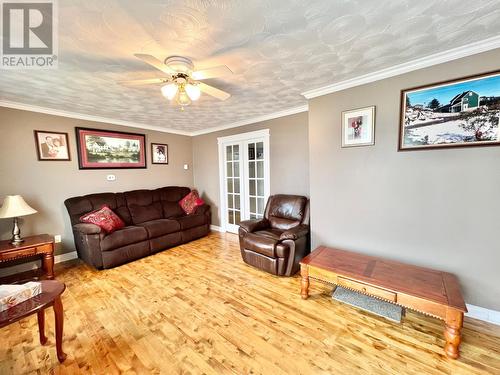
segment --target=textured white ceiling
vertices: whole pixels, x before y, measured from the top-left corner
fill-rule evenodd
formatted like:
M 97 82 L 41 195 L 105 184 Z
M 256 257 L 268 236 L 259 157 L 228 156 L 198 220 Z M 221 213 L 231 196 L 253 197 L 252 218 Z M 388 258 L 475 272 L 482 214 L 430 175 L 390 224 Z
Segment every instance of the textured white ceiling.
M 279 0 L 189 0 L 185 1 L 133 0 L 73 0 L 59 2 L 59 66 L 57 70 L 0 71 L 0 99 L 56 109 L 191 132 L 228 124 L 306 104 L 301 92 L 409 61 L 420 57 L 467 44 L 500 34 L 500 0 L 463 2 L 456 0 L 356 0 L 352 1 L 330 0 L 317 1 Z M 169 104 L 160 94 L 159 85 L 134 88 L 121 86 L 117 81 L 162 76 L 160 72 L 136 59 L 133 53 L 150 53 L 162 60 L 167 56 L 176 54 L 191 57 L 198 69 L 226 63 L 235 74 L 227 79 L 214 79 L 207 82 L 233 94 L 229 100 L 221 102 L 206 95 L 183 112 Z

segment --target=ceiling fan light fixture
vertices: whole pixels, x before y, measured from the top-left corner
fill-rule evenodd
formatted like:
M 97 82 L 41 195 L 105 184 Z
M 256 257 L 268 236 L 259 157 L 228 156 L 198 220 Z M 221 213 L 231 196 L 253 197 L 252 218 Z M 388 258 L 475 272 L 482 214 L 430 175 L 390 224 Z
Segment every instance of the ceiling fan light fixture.
M 185 91 L 189 97 L 192 101 L 195 101 L 199 99 L 201 94 L 201 91 L 198 85 L 192 84 L 187 84 L 185 87 Z
M 184 89 L 180 89 L 177 98 L 177 102 L 181 107 L 187 106 L 191 104 L 191 100 L 187 93 Z
M 161 89 L 162 95 L 166 97 L 168 100 L 172 100 L 176 95 L 178 90 L 178 88 L 177 84 L 173 83 L 168 83 L 170 84 L 164 85 Z

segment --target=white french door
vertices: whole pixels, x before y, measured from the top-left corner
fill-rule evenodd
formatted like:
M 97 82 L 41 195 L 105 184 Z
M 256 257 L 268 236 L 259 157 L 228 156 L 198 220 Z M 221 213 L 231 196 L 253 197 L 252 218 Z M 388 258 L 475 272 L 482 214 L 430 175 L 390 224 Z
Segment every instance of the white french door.
M 243 220 L 259 218 L 263 217 L 266 202 L 270 192 L 269 153 L 269 129 L 259 131 L 218 138 L 219 147 L 220 207 L 221 229 L 228 232 L 237 233 L 239 224 Z

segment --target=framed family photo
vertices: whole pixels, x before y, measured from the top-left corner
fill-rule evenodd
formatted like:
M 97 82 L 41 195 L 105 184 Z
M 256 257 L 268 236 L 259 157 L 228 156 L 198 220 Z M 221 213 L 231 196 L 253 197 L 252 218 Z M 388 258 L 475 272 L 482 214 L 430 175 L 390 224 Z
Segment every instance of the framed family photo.
M 117 169 L 146 168 L 146 159 L 145 136 L 144 134 L 102 130 L 98 129 L 80 128 L 75 128 L 77 141 L 79 166 L 80 169 Z
M 168 146 L 169 145 L 165 144 L 152 143 L 151 146 L 151 152 L 152 164 L 168 164 Z
M 38 160 L 41 161 L 70 161 L 70 154 L 68 138 L 68 133 L 37 130 L 34 130 L 34 134 Z
M 499 71 L 403 90 L 401 94 L 401 108 L 399 146 L 399 151 L 459 147 L 500 145 L 499 119 L 500 115 L 500 71 Z
M 342 148 L 347 147 L 374 145 L 375 117 L 375 106 L 371 106 L 369 107 L 361 108 L 342 112 Z

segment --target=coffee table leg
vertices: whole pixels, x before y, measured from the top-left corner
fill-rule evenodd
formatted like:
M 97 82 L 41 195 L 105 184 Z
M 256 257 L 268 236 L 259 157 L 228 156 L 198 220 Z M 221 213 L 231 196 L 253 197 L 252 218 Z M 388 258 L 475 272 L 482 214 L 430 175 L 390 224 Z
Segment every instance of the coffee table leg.
M 445 352 L 448 357 L 455 359 L 459 358 L 459 348 L 461 341 L 461 331 L 463 324 L 463 312 L 451 309 L 447 311 L 446 316 L 445 325 L 446 323 L 444 334 L 446 341 L 445 348 Z
M 54 279 L 54 258 L 53 254 L 45 254 L 43 255 L 42 264 L 43 268 L 47 275 L 47 279 L 51 280 Z
M 56 344 L 57 354 L 58 360 L 62 363 L 66 359 L 66 355 L 63 351 L 62 347 L 63 329 L 64 321 L 63 306 L 60 297 L 56 297 L 54 301 L 53 307 L 55 316 L 55 324 Z
M 301 295 L 302 299 L 307 299 L 309 295 L 308 293 L 309 287 L 309 281 L 308 270 L 307 266 L 302 266 L 301 264 Z
M 47 337 L 45 335 L 45 311 L 46 310 L 42 309 L 38 311 L 37 312 L 37 316 L 39 332 L 40 341 L 41 345 L 45 345 L 47 341 Z

